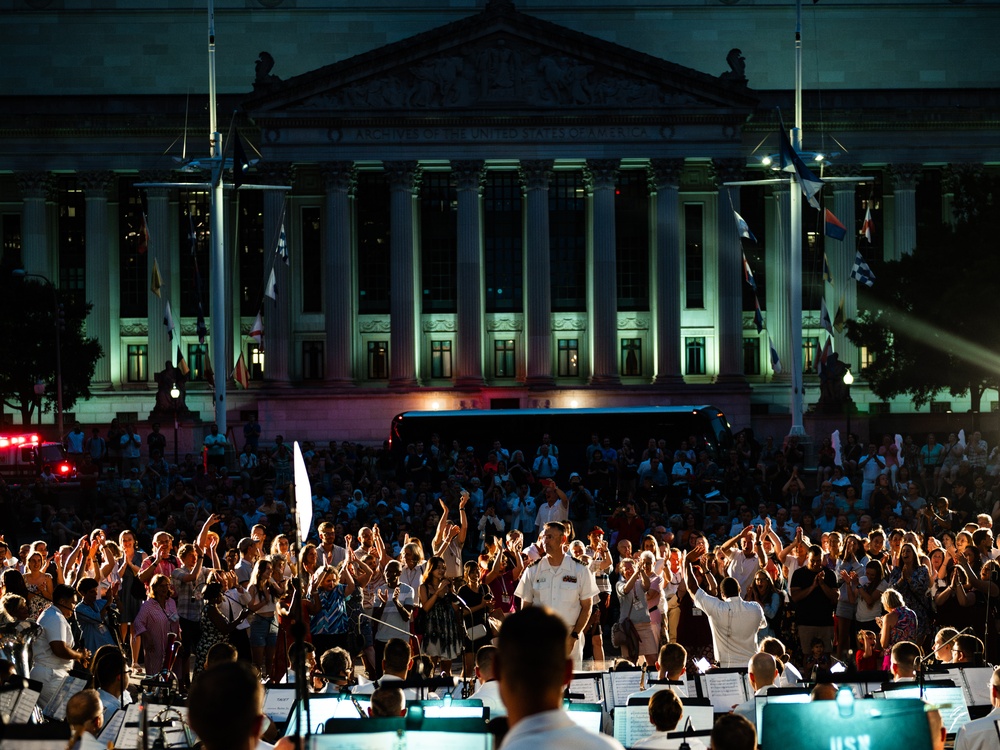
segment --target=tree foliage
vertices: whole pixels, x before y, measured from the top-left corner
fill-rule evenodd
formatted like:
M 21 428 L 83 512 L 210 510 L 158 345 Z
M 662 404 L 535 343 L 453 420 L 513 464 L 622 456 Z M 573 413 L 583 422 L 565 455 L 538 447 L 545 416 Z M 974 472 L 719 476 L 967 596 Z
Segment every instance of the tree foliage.
M 4 353 L 0 360 L 0 398 L 6 406 L 21 412 L 23 424 L 30 424 L 33 415 L 53 410 L 57 401 L 56 378 L 56 337 L 57 313 L 53 287 L 33 278 L 15 278 L 8 267 L 0 270 L 0 338 L 4 343 Z M 90 398 L 89 385 L 94 375 L 96 364 L 103 354 L 97 339 L 87 338 L 84 332 L 85 319 L 92 306 L 70 292 L 58 291 L 56 295 L 64 310 L 64 329 L 60 332 L 63 408 L 68 412 L 78 400 Z M 36 394 L 36 383 L 45 383 L 44 395 Z
M 1000 225 L 1000 177 L 982 171 L 962 170 L 953 173 L 946 188 L 953 194 L 953 222 L 921 233 L 915 251 L 897 261 L 872 264 L 877 279 L 872 289 L 859 292 L 859 318 L 848 322 L 848 337 L 855 345 L 868 347 L 872 364 L 861 371 L 874 393 L 883 399 L 906 395 L 919 407 L 944 391 L 955 397 L 969 395 L 974 413 L 979 411 L 984 390 L 1000 388 L 1000 328 L 993 322 L 1000 319 L 1000 258 L 997 230 Z

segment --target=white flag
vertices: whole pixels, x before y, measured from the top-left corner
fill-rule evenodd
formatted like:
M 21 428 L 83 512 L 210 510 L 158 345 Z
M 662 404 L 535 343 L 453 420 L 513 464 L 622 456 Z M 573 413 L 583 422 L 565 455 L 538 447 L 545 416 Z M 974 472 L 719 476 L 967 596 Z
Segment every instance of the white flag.
M 276 280 L 275 270 L 272 267 L 268 280 L 264 294 L 276 302 L 277 301 Z
M 163 323 L 167 329 L 168 340 L 172 341 L 175 329 L 175 325 L 170 306 L 169 300 L 165 303 Z

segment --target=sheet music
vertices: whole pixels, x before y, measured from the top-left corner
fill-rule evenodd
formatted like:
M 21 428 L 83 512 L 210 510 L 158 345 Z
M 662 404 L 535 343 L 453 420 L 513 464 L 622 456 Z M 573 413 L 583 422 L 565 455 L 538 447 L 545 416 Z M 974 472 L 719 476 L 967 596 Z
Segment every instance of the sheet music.
M 264 704 L 264 713 L 275 723 L 286 723 L 290 713 L 295 703 L 296 697 L 296 690 L 293 688 L 275 688 L 266 690 Z
M 125 720 L 127 710 L 119 709 L 113 713 L 109 721 L 102 729 L 98 737 L 99 741 L 105 744 L 110 743 L 117 744 L 116 740 Z
M 612 672 L 603 672 L 602 674 L 603 704 L 606 712 L 611 713 L 615 707 L 614 702 L 614 698 L 612 684 Z
M 655 727 L 649 720 L 647 706 L 622 706 L 615 709 L 614 722 L 614 736 L 624 747 L 633 747 L 642 740 L 652 735 L 655 731 Z
M 0 690 L 0 714 L 3 718 L 4 723 L 10 723 L 10 715 L 14 708 L 16 702 L 20 695 L 20 690 L 14 689 Z
M 599 685 L 603 681 L 602 676 L 597 673 L 591 676 L 581 677 L 574 677 L 569 684 L 569 693 L 582 695 L 582 698 L 576 698 L 570 699 L 574 702 L 597 703 L 603 704 L 604 702 Z
M 638 671 L 624 671 L 611 673 L 611 681 L 613 692 L 613 699 L 614 707 L 626 706 L 628 695 L 640 691 L 640 683 L 644 672 Z
M 702 684 L 707 697 L 711 700 L 715 713 L 728 713 L 734 706 L 746 701 L 749 697 L 746 674 L 738 672 L 709 672 L 701 675 Z
M 86 688 L 87 680 L 70 674 L 64 678 L 56 692 L 44 707 L 43 712 L 45 716 L 58 721 L 65 720 L 67 702 L 72 696 Z
M 13 710 L 11 714 L 11 723 L 28 723 L 31 719 L 41 692 L 29 687 L 22 690 Z
M 989 668 L 975 667 L 970 668 L 954 667 L 948 670 L 948 676 L 958 685 L 962 687 L 966 703 L 971 706 L 991 705 L 991 693 L 990 682 L 993 670 Z

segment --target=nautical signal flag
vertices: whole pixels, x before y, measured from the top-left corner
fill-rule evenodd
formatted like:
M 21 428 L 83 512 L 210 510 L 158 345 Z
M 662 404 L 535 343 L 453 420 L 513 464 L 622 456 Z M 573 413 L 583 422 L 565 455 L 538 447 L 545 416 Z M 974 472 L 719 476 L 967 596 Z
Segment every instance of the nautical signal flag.
M 740 237 L 749 239 L 752 242 L 756 243 L 757 241 L 752 232 L 751 232 L 747 223 L 739 213 L 734 210 L 734 214 L 736 219 Z
M 215 376 L 208 351 L 205 351 L 204 364 L 204 372 L 205 380 L 213 390 L 215 386 Z
M 279 232 L 276 252 L 279 258 L 283 261 L 286 266 L 289 265 L 289 259 L 286 234 L 283 221 L 282 221 Z
M 250 164 L 238 132 L 234 130 L 233 180 L 234 185 L 238 190 L 243 183 L 244 172 L 249 168 Z
M 815 363 L 815 369 L 817 373 L 821 373 L 825 367 L 830 356 L 833 352 L 832 341 L 832 337 L 827 337 L 826 341 L 822 350 Z
M 180 346 L 178 346 L 177 351 L 177 367 L 185 377 L 189 375 L 190 371 L 190 368 L 186 362 L 185 358 L 183 356 Z
M 833 320 L 833 326 L 838 333 L 842 333 L 846 324 L 845 307 L 845 299 L 843 294 L 840 299 L 838 307 Z
M 847 232 L 846 228 L 829 209 L 825 209 L 825 234 L 833 239 L 840 241 L 845 238 Z
M 832 335 L 833 333 L 833 326 L 826 303 L 825 298 L 821 297 L 821 305 L 820 322 L 822 327 Z
M 258 346 L 262 346 L 262 343 L 264 332 L 261 312 L 258 312 L 250 331 L 249 336 L 257 342 Z
M 833 279 L 831 270 L 827 255 L 824 250 L 823 259 L 823 280 L 833 286 Z
M 272 268 L 270 272 L 264 293 L 265 296 L 270 298 L 276 302 L 277 300 L 276 277 L 275 270 Z
M 769 336 L 768 338 L 768 342 L 770 354 L 771 365 L 772 369 L 775 374 L 782 374 L 782 366 L 777 351 Z
M 151 284 L 150 289 L 158 298 L 161 297 L 162 280 L 159 269 L 157 259 L 154 259 L 153 269 L 151 275 Z
M 139 235 L 139 243 L 137 249 L 137 254 L 143 254 L 147 253 L 150 237 L 145 213 L 140 214 L 141 220 Z
M 165 303 L 163 323 L 167 329 L 168 340 L 172 340 L 174 335 L 175 325 L 170 306 L 169 300 Z
M 870 244 L 872 241 L 872 237 L 873 223 L 870 206 L 866 210 L 865 218 L 862 226 L 861 233 L 867 240 Z
M 243 353 L 241 352 L 237 361 L 233 374 L 233 379 L 236 384 L 244 390 L 249 389 L 249 372 L 246 366 Z
M 812 173 L 792 146 L 783 123 L 779 123 L 779 154 L 781 171 L 796 173 L 801 189 L 809 204 L 816 209 L 820 209 L 820 204 L 817 196 L 821 193 L 824 182 Z
M 747 260 L 745 253 L 743 255 L 743 264 L 745 280 L 748 285 L 756 292 L 757 288 L 756 282 L 752 271 Z
M 872 287 L 875 279 L 875 276 L 860 251 L 856 251 L 856 259 L 851 271 L 850 276 L 859 282 L 869 287 Z

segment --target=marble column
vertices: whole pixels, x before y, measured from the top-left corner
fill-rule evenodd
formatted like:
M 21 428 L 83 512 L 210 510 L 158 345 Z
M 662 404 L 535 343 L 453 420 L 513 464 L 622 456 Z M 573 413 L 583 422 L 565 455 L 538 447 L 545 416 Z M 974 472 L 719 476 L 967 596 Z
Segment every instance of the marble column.
M 526 160 L 521 162 L 520 173 L 526 197 L 526 236 L 524 281 L 526 298 L 525 326 L 527 334 L 526 383 L 529 387 L 546 388 L 554 385 L 552 369 L 550 238 L 549 225 L 549 200 L 548 191 L 553 165 L 553 160 Z
M 112 343 L 110 320 L 110 298 L 112 294 L 110 283 L 112 256 L 112 244 L 110 240 L 108 195 L 114 184 L 114 175 L 111 171 L 83 172 L 78 177 L 78 183 L 84 191 L 86 210 L 85 244 L 86 252 L 85 284 L 87 300 L 93 304 L 86 323 L 87 336 L 98 339 L 104 355 L 96 362 L 93 386 L 98 389 L 111 388 L 110 351 Z M 116 287 L 114 294 L 119 293 Z M 117 243 L 113 245 L 117 251 Z
M 292 298 L 300 299 L 293 289 L 293 275 L 290 267 L 275 255 L 280 230 L 283 222 L 287 238 L 291 237 L 289 216 L 287 206 L 287 191 L 275 189 L 271 190 L 265 189 L 263 199 L 264 275 L 264 287 L 266 291 L 272 267 L 275 278 L 276 299 L 263 297 L 264 341 L 264 381 L 280 387 L 290 385 L 293 341 L 292 319 Z M 287 163 L 272 163 L 263 168 L 258 167 L 258 178 L 264 185 L 290 185 L 293 178 L 293 167 Z M 297 257 L 289 245 L 289 260 Z M 242 336 L 239 337 L 239 351 L 244 352 Z M 230 370 L 238 357 L 235 353 Z
M 719 185 L 717 241 L 718 245 L 717 290 L 718 304 L 719 366 L 716 382 L 744 382 L 742 349 L 743 341 L 742 310 L 742 246 L 734 211 L 740 210 L 740 187 L 724 187 L 723 183 L 737 181 L 743 177 L 745 159 L 720 159 L 714 161 L 715 173 Z
M 17 174 L 17 182 L 22 198 L 22 265 L 27 273 L 43 275 L 56 283 L 55 270 L 49 239 L 46 202 L 54 186 L 54 176 L 47 172 L 25 172 Z
M 484 304 L 481 210 L 482 183 L 484 172 L 484 161 L 452 161 L 452 178 L 457 188 L 457 323 L 458 333 L 455 381 L 457 387 L 473 389 L 483 385 L 483 358 Z
M 391 237 L 390 256 L 390 388 L 412 388 L 418 385 L 416 374 L 418 329 L 416 288 L 418 284 L 416 259 L 414 203 L 419 185 L 420 169 L 416 161 L 384 162 L 384 168 L 390 181 L 390 233 Z
M 587 161 L 587 175 L 592 194 L 592 215 L 593 261 L 591 269 L 592 297 L 591 309 L 593 365 L 590 381 L 591 385 L 615 385 L 620 382 L 618 368 L 617 299 L 615 208 L 615 180 L 620 163 L 617 158 Z
M 856 199 L 856 182 L 833 182 L 834 203 L 832 210 L 840 222 L 848 229 L 843 242 L 825 237 L 828 257 L 834 281 L 834 291 L 827 299 L 831 319 L 836 320 L 837 311 L 843 301 L 845 320 L 855 319 L 857 312 L 857 282 L 849 276 L 855 260 L 859 226 L 855 211 Z M 840 361 L 851 365 L 855 378 L 859 377 L 860 369 L 857 347 L 847 339 L 846 328 L 838 332 L 835 327 L 834 350 L 838 353 Z M 861 174 L 857 165 L 837 165 L 833 171 L 834 176 L 855 177 Z
M 323 287 L 324 316 L 326 330 L 325 353 L 325 377 L 327 384 L 336 387 L 345 387 L 353 385 L 352 371 L 354 360 L 355 327 L 354 316 L 354 257 L 352 237 L 354 199 L 357 171 L 352 161 L 321 163 L 326 189 L 325 216 L 324 220 L 325 260 Z
M 790 221 L 789 194 L 787 187 L 775 187 L 766 199 L 769 214 L 767 248 L 773 248 L 766 260 L 766 310 L 765 317 L 768 339 L 777 352 L 782 366 L 782 373 L 773 373 L 773 380 L 790 382 L 791 351 L 790 346 L 790 325 L 795 324 L 801 325 L 801 321 L 790 321 L 789 269 L 791 252 L 788 231 Z M 770 352 L 766 353 L 770 367 Z
M 149 233 L 149 243 L 146 257 L 148 266 L 146 277 L 151 280 L 154 263 L 159 270 L 161 282 L 160 297 L 152 293 L 148 294 L 147 311 L 148 315 L 147 360 L 150 375 L 161 370 L 168 360 L 173 362 L 173 352 L 164 322 L 165 304 L 169 299 L 175 326 L 174 341 L 179 341 L 181 326 L 181 312 L 179 306 L 174 304 L 174 287 L 182 283 L 172 264 L 173 250 L 171 239 L 173 235 L 170 206 L 172 189 L 165 187 L 146 188 L 147 200 L 147 226 Z M 170 173 L 155 172 L 139 174 L 139 182 L 163 183 L 171 181 Z M 223 370 L 219 363 L 212 363 L 218 373 Z
M 653 313 L 656 365 L 654 381 L 656 385 L 677 386 L 683 384 L 681 346 L 681 246 L 679 188 L 684 159 L 652 159 L 649 168 L 649 188 L 655 195 L 655 240 L 651 263 Z
M 899 260 L 902 256 L 912 254 L 916 244 L 916 186 L 922 174 L 922 165 L 911 163 L 891 164 L 890 173 L 894 188 L 894 239 L 892 260 Z

